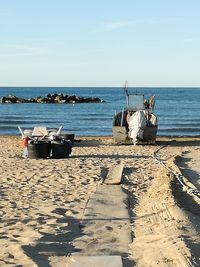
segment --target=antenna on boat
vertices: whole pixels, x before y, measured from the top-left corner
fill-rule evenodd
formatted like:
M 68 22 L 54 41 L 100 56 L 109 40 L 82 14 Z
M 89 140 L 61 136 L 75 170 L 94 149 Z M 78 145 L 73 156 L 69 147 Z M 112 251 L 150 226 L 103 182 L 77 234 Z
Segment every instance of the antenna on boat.
M 124 91 L 125 95 L 128 95 L 128 81 L 126 79 L 124 86 Z
M 128 90 L 128 82 L 126 79 L 124 86 L 124 93 L 126 97 L 127 106 L 128 108 L 128 95 L 129 97 Z

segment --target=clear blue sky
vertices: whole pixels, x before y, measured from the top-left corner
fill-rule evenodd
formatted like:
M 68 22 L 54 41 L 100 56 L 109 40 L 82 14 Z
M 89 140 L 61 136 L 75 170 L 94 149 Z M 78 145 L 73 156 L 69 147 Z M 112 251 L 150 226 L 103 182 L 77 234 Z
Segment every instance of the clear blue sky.
M 128 80 L 130 86 L 200 86 L 200 0 L 86 0 L 0 0 L 0 86 L 122 86 L 125 80 Z

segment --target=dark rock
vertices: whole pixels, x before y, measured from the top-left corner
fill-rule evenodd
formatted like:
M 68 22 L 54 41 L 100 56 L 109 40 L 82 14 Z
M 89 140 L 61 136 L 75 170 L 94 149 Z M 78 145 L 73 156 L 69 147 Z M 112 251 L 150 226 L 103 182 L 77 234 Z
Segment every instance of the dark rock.
M 30 98 L 26 100 L 26 103 L 36 103 L 36 99 L 34 98 Z
M 7 98 L 5 96 L 1 98 L 1 103 L 5 103 Z
M 8 99 L 4 102 L 10 104 L 10 103 L 14 103 L 10 100 Z
M 61 94 L 60 94 L 54 98 L 54 102 L 59 103 L 61 103 L 64 99 L 63 95 Z
M 106 102 L 97 97 L 86 97 L 88 98 L 81 97 L 74 95 L 64 95 L 63 93 L 57 94 L 52 94 L 48 93 L 46 97 L 39 96 L 34 98 L 25 99 L 16 97 L 15 95 L 8 95 L 6 98 L 5 96 L 0 99 L 0 103 L 57 103 L 61 104 L 68 103 L 93 103 Z
M 26 103 L 26 100 L 22 98 L 17 98 L 16 103 Z

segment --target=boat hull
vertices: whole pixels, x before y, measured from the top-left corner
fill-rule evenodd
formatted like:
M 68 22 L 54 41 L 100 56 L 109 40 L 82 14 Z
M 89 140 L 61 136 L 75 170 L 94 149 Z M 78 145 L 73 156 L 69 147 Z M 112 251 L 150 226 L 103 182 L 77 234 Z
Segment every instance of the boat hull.
M 114 116 L 113 123 L 112 131 L 113 133 L 113 138 L 115 142 L 115 143 L 122 144 L 131 144 L 133 143 L 131 138 L 129 137 L 129 133 L 128 124 L 126 119 L 127 113 L 127 111 L 122 112 L 124 113 L 121 112 Z M 138 140 L 137 144 L 154 144 L 156 141 L 157 131 L 158 127 L 157 125 L 155 126 L 147 126 L 147 127 L 143 129 L 143 138 Z

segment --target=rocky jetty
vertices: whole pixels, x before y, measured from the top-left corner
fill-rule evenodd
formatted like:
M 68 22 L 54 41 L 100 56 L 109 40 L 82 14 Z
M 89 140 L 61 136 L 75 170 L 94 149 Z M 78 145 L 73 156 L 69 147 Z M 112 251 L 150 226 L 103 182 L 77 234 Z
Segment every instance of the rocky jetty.
M 59 94 L 49 94 L 46 96 L 40 96 L 33 98 L 31 98 L 27 99 L 18 97 L 14 95 L 11 95 L 5 96 L 0 99 L 0 103 L 57 103 L 61 104 L 70 103 L 98 103 L 105 102 L 105 101 L 97 97 L 88 97 L 86 98 L 74 95 L 65 95 L 61 93 Z

